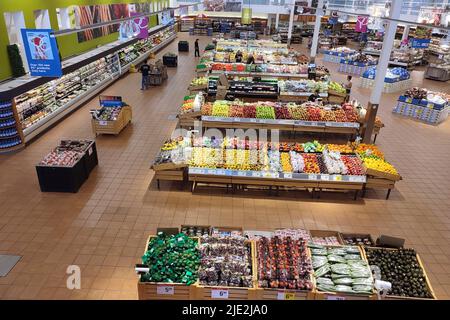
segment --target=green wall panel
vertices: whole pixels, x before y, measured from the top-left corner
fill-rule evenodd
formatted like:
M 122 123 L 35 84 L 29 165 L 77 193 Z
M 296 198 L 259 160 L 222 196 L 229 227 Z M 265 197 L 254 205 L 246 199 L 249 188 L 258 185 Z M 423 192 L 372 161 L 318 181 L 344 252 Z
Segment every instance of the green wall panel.
M 75 5 L 86 5 L 123 3 L 127 3 L 166 2 L 169 6 L 169 0 L 0 0 L 0 81 L 11 77 L 11 70 L 6 48 L 9 42 L 4 16 L 4 12 L 14 12 L 23 11 L 25 22 L 27 28 L 35 28 L 34 13 L 35 10 L 47 9 L 49 13 L 51 25 L 54 30 L 58 30 L 56 11 L 57 8 L 63 8 Z M 78 43 L 76 34 L 58 37 L 57 39 L 62 57 L 65 58 L 85 52 L 104 44 L 112 42 L 118 39 L 118 33 L 113 34 L 82 43 Z M 155 26 L 157 23 L 157 16 L 151 16 L 150 21 L 150 26 Z

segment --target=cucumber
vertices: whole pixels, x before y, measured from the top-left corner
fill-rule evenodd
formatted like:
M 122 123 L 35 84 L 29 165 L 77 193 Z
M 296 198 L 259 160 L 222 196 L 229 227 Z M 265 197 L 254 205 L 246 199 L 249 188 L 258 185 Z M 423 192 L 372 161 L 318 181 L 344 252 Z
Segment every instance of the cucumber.
M 352 287 L 345 285 L 336 285 L 335 288 L 336 292 L 355 293 L 354 292 L 354 290 L 353 292 Z
M 318 249 L 315 248 L 311 249 L 311 252 L 313 256 L 326 256 L 327 254 L 327 250 L 325 248 L 321 249 Z
M 321 277 L 331 271 L 330 265 L 329 264 L 325 264 L 325 265 L 314 271 L 314 273 L 316 277 L 317 278 Z
M 350 275 L 350 268 L 348 265 L 344 264 L 342 264 L 338 263 L 331 266 L 331 269 L 333 273 L 348 275 Z
M 345 260 L 342 256 L 336 255 L 328 255 L 327 257 L 329 262 L 338 263 L 346 263 L 346 258 Z
M 328 292 L 334 292 L 335 290 L 335 286 L 331 285 L 329 285 L 317 284 L 317 288 L 319 291 Z
M 328 261 L 327 257 L 323 256 L 313 256 L 312 259 L 312 265 L 314 269 L 317 269 L 325 265 Z
M 325 278 L 321 277 L 316 279 L 317 285 L 323 285 L 334 286 L 334 284 L 332 280 L 328 278 Z
M 345 260 L 361 260 L 361 256 L 360 255 L 352 254 L 348 254 L 344 256 Z
M 343 278 L 335 279 L 333 280 L 334 284 L 339 285 L 351 285 L 353 283 L 353 279 L 346 277 L 348 278 Z

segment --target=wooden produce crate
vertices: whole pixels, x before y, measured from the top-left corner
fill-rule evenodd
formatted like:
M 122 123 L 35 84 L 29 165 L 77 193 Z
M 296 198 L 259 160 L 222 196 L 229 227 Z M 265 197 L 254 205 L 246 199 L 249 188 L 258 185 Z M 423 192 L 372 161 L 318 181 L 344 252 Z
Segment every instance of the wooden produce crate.
M 328 102 L 331 103 L 335 103 L 339 104 L 344 102 L 345 101 L 345 97 L 344 97 L 329 95 L 328 98 Z
M 367 238 L 371 241 L 374 246 L 376 242 L 373 239 L 371 235 L 371 234 L 352 233 L 351 233 L 340 233 L 341 238 L 345 245 L 345 238 Z
M 137 286 L 138 290 L 138 299 L 141 300 L 190 300 L 194 298 L 195 284 L 188 286 L 182 283 L 172 283 L 150 282 L 142 282 L 139 277 Z M 150 240 L 156 236 L 151 235 L 148 239 L 144 250 L 144 254 L 146 253 Z M 199 242 L 199 238 L 192 238 L 195 239 Z
M 190 95 L 194 94 L 200 91 L 205 91 L 206 93 L 208 86 L 208 84 L 204 84 L 206 85 L 197 85 L 199 86 L 190 85 L 188 88 L 188 92 L 189 90 Z
M 346 293 L 326 292 L 318 291 L 316 288 L 314 292 L 315 294 L 315 300 L 377 300 L 377 295 L 375 289 L 373 290 L 372 294 L 358 294 Z M 367 262 L 366 255 L 365 257 L 364 250 L 359 246 L 357 246 L 360 252 L 360 254 L 363 260 Z
M 255 268 L 256 298 L 258 300 L 315 300 L 315 295 L 314 291 L 290 289 L 270 288 L 259 288 L 258 283 L 258 267 L 256 241 L 254 241 L 255 249 L 255 259 L 254 264 Z M 315 287 L 315 283 L 313 273 L 310 274 L 310 279 L 313 284 L 313 288 Z M 306 249 L 310 258 L 311 258 L 311 252 L 309 248 Z
M 347 94 L 345 93 L 340 93 L 336 91 L 328 89 L 328 95 L 331 96 L 329 95 L 341 97 L 346 97 Z
M 172 170 L 181 169 L 187 167 L 187 166 L 185 163 L 181 164 L 176 164 L 172 162 L 168 162 L 168 163 L 157 164 L 153 164 L 151 168 L 152 169 L 155 171 L 161 171 Z
M 250 246 L 251 254 L 252 274 L 253 282 L 252 280 L 253 288 L 241 287 L 217 286 L 206 286 L 199 284 L 195 284 L 194 299 L 199 300 L 253 300 L 257 299 L 256 280 L 256 265 L 255 267 L 256 257 L 255 259 L 256 252 L 255 241 L 246 241 L 246 245 Z M 225 229 L 232 229 L 229 227 L 219 227 Z M 234 231 L 237 228 L 233 228 Z
M 422 270 L 426 283 L 426 285 L 433 298 L 428 298 L 408 297 L 391 295 L 387 295 L 384 297 L 379 298 L 382 300 L 426 300 L 424 301 L 431 300 L 436 300 L 437 298 L 431 285 L 431 283 L 428 277 L 422 262 L 418 253 L 416 253 L 416 257 L 420 267 Z M 366 250 L 380 250 L 384 249 L 390 251 L 397 250 L 399 249 L 389 248 L 371 247 L 367 247 L 363 250 L 364 258 L 367 262 Z
M 123 106 L 116 120 L 112 121 L 105 121 L 93 119 L 91 120 L 93 132 L 96 136 L 100 134 L 110 134 L 117 135 L 131 122 L 132 118 L 132 111 L 131 106 Z
M 394 181 L 398 181 L 402 180 L 402 177 L 400 175 L 396 175 L 368 168 L 364 166 L 366 171 L 366 175 L 371 176 L 378 178 L 382 178 L 390 180 L 396 182 Z
M 220 234 L 221 233 L 228 233 L 235 232 L 241 234 L 239 235 L 243 235 L 243 229 L 240 227 L 218 226 L 213 226 L 211 229 L 211 234 L 213 234 L 216 232 Z
M 190 228 L 192 227 L 200 229 L 206 229 L 208 230 L 208 234 L 211 234 L 211 229 L 213 228 L 209 225 L 181 225 L 181 229 L 179 230 L 183 230 L 185 228 Z
M 322 230 L 310 230 L 311 238 L 311 242 L 313 237 L 331 237 L 333 236 L 337 238 L 338 242 L 342 245 L 344 244 L 343 240 L 341 236 L 340 232 L 336 231 Z
M 182 168 L 180 169 L 156 171 L 155 170 L 155 174 L 154 178 L 158 180 L 173 181 L 184 181 L 186 175 L 185 174 L 185 170 Z

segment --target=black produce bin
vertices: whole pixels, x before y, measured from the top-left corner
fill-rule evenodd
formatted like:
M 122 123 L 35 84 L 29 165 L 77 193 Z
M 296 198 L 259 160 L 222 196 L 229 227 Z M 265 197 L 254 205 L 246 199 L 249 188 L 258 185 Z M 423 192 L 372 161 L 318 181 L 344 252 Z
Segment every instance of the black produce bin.
M 89 175 L 94 168 L 98 165 L 98 159 L 96 147 L 96 143 L 94 141 L 91 146 L 90 146 L 81 160 L 85 162 L 86 176 L 89 177 Z
M 43 166 L 38 165 L 36 168 L 40 186 L 42 192 L 69 192 L 76 193 L 87 178 L 85 163 L 82 158 L 72 167 L 65 167 Z
M 92 171 L 98 164 L 98 159 L 95 141 L 94 140 L 82 157 L 75 163 L 73 167 L 66 167 L 38 165 L 36 167 L 38 177 L 41 191 L 44 192 L 67 192 L 76 193 L 87 179 Z
M 189 42 L 185 41 L 179 41 L 178 44 L 178 51 L 181 52 L 189 52 Z
M 164 55 L 163 58 L 163 64 L 168 67 L 177 67 L 178 56 L 172 56 Z

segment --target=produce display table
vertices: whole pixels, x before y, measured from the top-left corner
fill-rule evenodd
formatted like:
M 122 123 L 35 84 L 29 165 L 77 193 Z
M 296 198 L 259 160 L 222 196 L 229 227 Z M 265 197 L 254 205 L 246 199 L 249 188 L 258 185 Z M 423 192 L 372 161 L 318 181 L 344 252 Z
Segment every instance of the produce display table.
M 341 53 L 334 51 L 327 50 L 323 50 L 323 61 L 334 63 L 340 63 L 343 57 L 346 57 L 351 55 L 355 53 L 356 51 L 355 52 L 347 53 Z
M 386 93 L 392 93 L 405 90 L 412 87 L 412 79 L 406 79 L 401 81 L 393 82 L 384 82 L 383 92 Z M 361 87 L 364 88 L 373 88 L 374 86 L 375 81 L 376 80 L 363 77 L 361 80 Z
M 323 230 L 281 229 L 270 231 L 260 231 L 256 230 L 240 231 L 235 228 L 188 225 L 182 226 L 180 234 L 178 228 L 171 228 L 170 232 L 178 239 L 189 237 L 200 245 L 202 239 L 208 239 L 212 237 L 241 239 L 245 236 L 244 245 L 249 247 L 249 254 L 251 258 L 251 287 L 231 286 L 201 285 L 199 278 L 191 278 L 189 285 L 183 283 L 161 282 L 144 282 L 141 277 L 138 282 L 138 295 L 140 300 L 433 300 L 437 299 L 419 255 L 412 249 L 397 249 L 381 247 L 373 247 L 374 243 L 370 234 L 365 233 L 349 234 L 342 234 L 336 231 Z M 283 256 L 274 259 L 267 256 L 267 252 L 278 248 L 279 240 L 273 239 L 284 239 L 289 246 L 284 245 L 282 251 L 287 254 L 297 252 L 292 246 L 292 241 L 289 235 L 293 233 L 305 237 L 300 245 L 307 249 L 298 257 L 300 264 L 314 266 L 314 257 L 318 257 L 318 253 L 314 253 L 315 248 L 324 248 L 328 250 L 352 250 L 350 256 L 358 255 L 360 260 L 367 269 L 369 276 L 364 276 L 363 267 L 359 267 L 360 276 L 347 276 L 364 283 L 364 279 L 369 280 L 367 292 L 349 290 L 352 292 L 334 291 L 324 291 L 325 287 L 321 287 L 317 280 L 315 273 L 311 272 L 302 275 L 304 281 L 309 278 L 309 286 L 302 290 L 298 289 L 284 289 L 287 285 L 281 284 L 280 288 L 263 287 L 259 285 L 268 279 L 264 270 L 260 273 L 258 267 L 265 263 L 276 270 L 286 268 Z M 393 291 L 407 290 L 404 296 L 397 296 L 394 292 L 379 296 L 371 280 L 369 265 L 376 265 L 384 269 L 392 267 L 392 272 L 382 277 L 382 281 L 391 281 L 397 276 L 402 276 L 402 272 L 393 267 L 399 266 L 400 260 L 406 267 L 410 266 L 415 271 L 405 276 L 412 282 L 393 283 Z M 136 265 L 136 271 L 142 275 L 153 267 L 152 275 L 156 272 L 153 264 Z M 377 257 L 378 251 L 388 255 L 397 254 L 399 259 L 386 261 Z M 345 237 L 366 239 L 364 243 L 357 245 L 351 240 L 351 244 L 342 240 L 341 235 Z M 145 248 L 144 257 L 154 247 L 149 247 L 150 240 L 156 236 L 150 236 Z M 350 257 L 341 255 L 341 259 L 350 265 Z M 319 244 L 314 241 L 331 241 L 336 244 Z M 342 267 L 343 262 L 337 263 L 332 259 L 333 267 Z M 292 285 L 292 275 L 287 275 L 287 284 Z M 205 270 L 206 264 L 200 261 L 198 268 Z M 279 276 L 272 274 L 268 276 L 276 282 Z M 223 262 L 219 260 L 215 262 L 221 267 Z M 314 272 L 319 272 L 320 267 L 314 267 Z M 418 279 L 425 279 L 418 285 Z M 171 268 L 164 264 L 160 267 Z M 344 277 L 333 279 L 333 282 Z M 302 267 L 295 266 L 298 271 Z M 170 250 L 179 250 L 174 247 Z M 366 240 L 373 244 L 367 244 Z
M 399 114 L 408 117 L 430 124 L 438 124 L 447 119 L 449 112 L 450 107 L 447 103 L 442 105 L 436 104 L 423 99 L 422 100 L 409 98 L 404 96 L 400 96 L 396 106 L 393 110 L 393 113 Z
M 428 66 L 424 76 L 427 79 L 429 79 L 441 81 L 446 81 L 450 80 L 450 71 L 445 69 L 436 67 Z
M 301 132 L 321 132 L 353 134 L 359 133 L 360 124 L 355 122 L 336 122 L 314 121 L 291 120 L 269 119 L 243 118 L 220 117 L 206 116 L 201 116 L 202 126 L 205 128 L 240 128 L 273 129 Z
M 38 176 L 40 188 L 42 192 L 67 192 L 76 193 L 82 185 L 88 178 L 91 172 L 98 164 L 98 159 L 95 141 L 91 141 L 84 153 L 72 166 L 45 165 L 41 164 L 36 165 L 36 171 Z
M 341 72 L 355 75 L 360 76 L 370 67 L 377 64 L 376 62 L 374 63 L 365 63 L 355 62 L 343 59 L 340 61 L 340 65 L 338 71 Z
M 387 190 L 386 200 L 388 200 L 390 196 L 391 191 L 395 188 L 395 183 L 403 178 L 399 175 L 395 175 L 376 170 L 368 168 L 366 168 L 366 172 L 367 178 L 366 182 L 364 185 L 363 192 L 362 196 L 364 197 L 366 193 L 366 188 L 375 189 L 383 189 Z
M 284 186 L 298 188 L 313 188 L 313 191 L 317 190 L 328 189 L 351 190 L 356 191 L 363 190 L 363 186 L 366 181 L 366 176 L 360 176 L 317 174 L 283 173 L 272 172 L 230 170 L 220 169 L 206 169 L 189 167 L 189 181 L 194 182 L 192 190 L 194 191 L 198 183 L 205 183 L 209 184 L 213 183 L 231 185 L 234 187 L 237 185 L 254 185 L 272 187 Z
M 132 118 L 132 111 L 131 106 L 123 106 L 116 120 L 101 120 L 93 119 L 91 120 L 92 128 L 93 132 L 96 136 L 102 134 L 110 134 L 117 135 L 131 122 Z
M 314 93 L 310 92 L 288 92 L 280 91 L 278 99 L 279 101 L 288 102 L 303 102 L 308 101 L 309 96 L 310 96 Z M 319 96 L 324 99 L 328 97 L 328 93 L 320 93 Z

